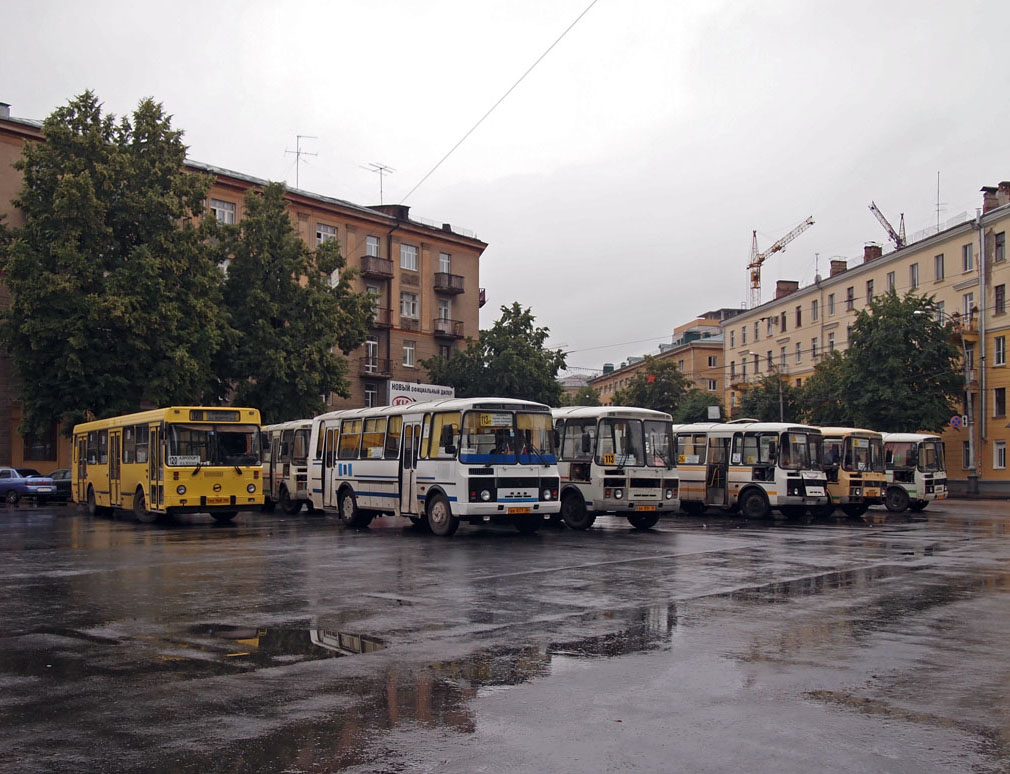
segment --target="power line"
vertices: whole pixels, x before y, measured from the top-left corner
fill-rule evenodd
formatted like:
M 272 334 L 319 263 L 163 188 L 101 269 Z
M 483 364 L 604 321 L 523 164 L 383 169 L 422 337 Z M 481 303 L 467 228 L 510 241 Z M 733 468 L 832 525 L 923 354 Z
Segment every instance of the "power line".
M 518 86 L 529 74 L 592 8 L 599 0 L 593 0 L 561 34 L 520 77 L 462 137 L 421 179 L 401 200 L 400 204 L 404 203 L 448 158 Z

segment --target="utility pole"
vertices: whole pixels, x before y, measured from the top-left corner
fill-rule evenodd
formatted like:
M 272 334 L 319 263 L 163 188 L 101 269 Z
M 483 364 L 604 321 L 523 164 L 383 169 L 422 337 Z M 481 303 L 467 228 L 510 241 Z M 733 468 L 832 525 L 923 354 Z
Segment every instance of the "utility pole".
M 285 150 L 285 154 L 292 154 L 296 156 L 296 189 L 300 189 L 300 165 L 302 156 L 318 156 L 318 153 L 312 153 L 300 150 L 300 141 L 303 139 L 319 139 L 315 136 L 301 135 L 296 135 L 296 151 Z

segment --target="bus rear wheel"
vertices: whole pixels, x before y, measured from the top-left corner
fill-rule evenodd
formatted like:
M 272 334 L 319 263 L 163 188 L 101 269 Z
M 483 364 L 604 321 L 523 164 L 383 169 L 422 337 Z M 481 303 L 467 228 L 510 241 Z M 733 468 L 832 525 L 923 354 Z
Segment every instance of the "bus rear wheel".
M 927 500 L 917 500 L 911 502 L 909 506 L 910 510 L 914 512 L 920 512 L 927 508 L 928 502 Z
M 371 518 L 362 514 L 358 507 L 353 493 L 349 491 L 344 491 L 339 496 L 339 516 L 342 522 L 346 527 L 353 528 L 362 528 L 367 526 L 370 522 Z
M 301 510 L 303 501 L 292 499 L 287 487 L 285 486 L 281 488 L 279 495 L 280 504 L 284 513 L 288 515 L 295 515 Z
M 225 511 L 221 512 L 216 512 L 211 514 L 214 520 L 219 523 L 230 523 L 237 515 L 237 511 Z
M 578 493 L 572 492 L 568 492 L 563 496 L 561 504 L 561 517 L 566 526 L 575 530 L 584 530 L 589 528 L 594 521 L 586 509 L 584 500 Z
M 133 500 L 133 510 L 136 520 L 141 523 L 153 523 L 157 518 L 158 515 L 146 509 L 146 502 L 144 494 L 142 490 L 138 489 Z M 93 491 L 89 489 L 89 510 L 93 500 Z
M 885 494 L 885 506 L 887 510 L 893 513 L 899 513 L 905 511 L 909 506 L 909 497 L 907 492 L 903 487 L 895 486 L 888 488 Z
M 696 501 L 686 501 L 682 500 L 680 506 L 681 510 L 690 515 L 695 516 L 701 515 L 705 511 L 705 507 L 704 503 Z
M 655 513 L 634 513 L 627 516 L 628 520 L 633 527 L 638 530 L 647 530 L 652 528 L 658 523 L 659 515 Z
M 768 517 L 770 513 L 770 507 L 766 497 L 762 492 L 752 489 L 743 494 L 740 498 L 739 503 L 741 512 L 745 519 L 764 519 Z
M 457 530 L 459 526 L 459 519 L 452 514 L 448 500 L 442 494 L 437 494 L 429 500 L 427 507 L 427 522 L 432 533 L 442 537 L 452 536 Z

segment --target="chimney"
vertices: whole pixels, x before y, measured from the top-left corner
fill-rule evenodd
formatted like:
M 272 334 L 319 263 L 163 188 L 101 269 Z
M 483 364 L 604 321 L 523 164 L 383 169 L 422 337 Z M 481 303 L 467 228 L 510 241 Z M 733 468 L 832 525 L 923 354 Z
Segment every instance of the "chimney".
M 832 277 L 847 271 L 847 261 L 842 259 L 832 259 L 830 262 L 830 271 L 829 276 Z
M 409 206 L 392 204 L 390 205 L 382 205 L 372 206 L 370 209 L 376 210 L 383 213 L 398 220 L 405 221 L 409 220 L 408 214 L 409 212 Z
M 983 194 L 983 203 L 982 207 L 983 213 L 986 213 L 998 206 L 997 187 L 985 186 L 980 189 Z
M 1006 181 L 1003 181 L 998 184 L 997 195 L 997 204 L 1000 206 L 1010 203 L 1010 182 Z
M 799 282 L 790 280 L 777 280 L 776 285 L 775 298 L 776 300 L 796 292 L 799 288 Z
M 0 119 L 10 119 L 10 103 L 0 102 Z
M 864 264 L 881 257 L 882 253 L 882 247 L 878 244 L 872 242 L 864 244 Z

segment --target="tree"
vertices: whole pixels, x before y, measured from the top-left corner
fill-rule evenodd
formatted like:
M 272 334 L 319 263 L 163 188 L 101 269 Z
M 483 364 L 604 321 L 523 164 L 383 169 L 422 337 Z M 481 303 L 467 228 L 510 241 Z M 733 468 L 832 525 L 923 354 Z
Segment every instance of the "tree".
M 838 351 L 830 351 L 817 365 L 813 373 L 802 386 L 799 397 L 801 421 L 816 426 L 851 426 L 855 424 L 850 406 L 843 396 L 842 390 L 847 381 L 847 365 L 844 355 Z
M 692 388 L 682 397 L 673 415 L 674 422 L 681 423 L 703 422 L 710 421 L 708 410 L 712 405 L 720 408 L 720 416 L 724 416 L 720 399 L 714 393 L 696 388 Z
M 612 404 L 619 405 L 635 406 L 674 414 L 691 385 L 672 360 L 660 360 L 650 356 L 645 356 L 643 368 L 639 369 L 628 385 L 614 393 Z
M 560 406 L 600 406 L 600 400 L 599 391 L 587 385 L 580 388 L 574 395 L 562 394 Z
M 23 187 L 14 203 L 24 215 L 24 226 L 15 230 L 0 259 L 12 302 L 1 318 L 3 337 L 21 380 L 22 433 L 44 432 L 55 422 L 74 423 L 88 414 L 107 417 L 149 404 L 193 403 L 220 397 L 213 364 L 225 336 L 220 307 L 220 275 L 207 248 L 200 222 L 210 179 L 184 172 L 186 146 L 159 104 L 145 98 L 130 118 L 105 115 L 95 95 L 89 90 L 52 113 L 42 124 L 44 142 L 26 143 L 16 167 L 23 175 Z
M 557 380 L 557 374 L 565 365 L 565 354 L 560 350 L 549 350 L 544 347 L 550 329 L 534 327 L 535 319 L 529 308 L 523 309 L 517 301 L 510 306 L 500 306 L 502 315 L 489 330 L 481 330 L 479 340 L 468 339 L 466 348 L 452 353 L 448 358 L 440 356 L 420 361 L 433 383 L 453 386 L 458 397 L 496 396 L 533 400 L 553 406 L 561 405 L 562 390 Z
M 374 305 L 368 294 L 351 291 L 350 282 L 355 273 L 347 269 L 336 240 L 324 241 L 313 254 L 294 229 L 284 201 L 285 185 L 271 182 L 263 191 L 250 191 L 245 198 L 245 217 L 236 225 L 222 228 L 218 255 L 227 272 L 223 295 L 235 334 L 224 356 L 223 374 L 234 390 L 233 404 L 259 406 L 265 423 L 317 415 L 322 409 L 324 394 L 349 395 L 346 360 L 333 350 L 338 346 L 345 354 L 362 344 L 369 329 Z M 331 277 L 340 277 L 332 286 Z
M 851 341 L 844 358 L 845 370 L 842 391 L 856 424 L 872 429 L 895 432 L 923 430 L 940 432 L 956 409 L 956 400 L 964 390 L 964 379 L 959 365 L 962 351 L 952 341 L 955 336 L 953 326 L 936 318 L 932 298 L 908 293 L 902 298 L 892 291 L 876 299 L 858 314 L 851 331 Z
M 741 399 L 740 410 L 742 416 L 756 419 L 760 421 L 775 422 L 781 421 L 792 422 L 798 421 L 800 410 L 800 397 L 798 388 L 789 384 L 783 377 L 773 372 L 749 387 L 743 394 Z

